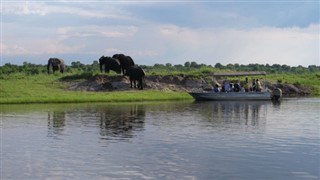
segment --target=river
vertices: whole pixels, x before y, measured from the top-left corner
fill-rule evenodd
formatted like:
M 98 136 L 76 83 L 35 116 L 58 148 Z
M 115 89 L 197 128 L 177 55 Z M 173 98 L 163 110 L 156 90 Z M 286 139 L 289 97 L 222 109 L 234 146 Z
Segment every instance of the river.
M 282 179 L 298 180 L 305 179 L 320 179 L 320 120 L 319 116 L 320 98 L 293 98 L 284 100 L 277 104 L 268 101 L 264 102 L 144 102 L 138 103 L 50 104 L 14 105 L 1 105 L 1 175 L 0 179 L 127 179 L 245 179 Z

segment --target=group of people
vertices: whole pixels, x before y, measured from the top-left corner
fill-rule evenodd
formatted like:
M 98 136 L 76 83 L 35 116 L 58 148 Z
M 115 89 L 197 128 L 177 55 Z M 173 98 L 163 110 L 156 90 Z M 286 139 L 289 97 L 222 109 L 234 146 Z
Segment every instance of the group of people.
M 221 87 L 217 84 L 216 84 L 214 88 L 214 92 L 261 92 L 262 88 L 262 86 L 259 80 L 260 79 L 253 79 L 251 85 L 249 85 L 248 79 L 247 76 L 245 80 L 243 85 L 242 87 L 239 80 L 238 83 L 231 83 L 227 80 L 224 81 Z

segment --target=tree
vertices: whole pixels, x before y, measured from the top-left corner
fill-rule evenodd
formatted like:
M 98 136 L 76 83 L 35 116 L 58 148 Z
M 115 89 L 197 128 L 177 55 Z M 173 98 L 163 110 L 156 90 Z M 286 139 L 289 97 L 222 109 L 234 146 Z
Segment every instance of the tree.
M 233 64 L 230 64 L 230 63 L 226 65 L 226 68 L 232 70 L 234 70 L 235 69 Z
M 216 63 L 215 66 L 215 68 L 222 69 L 223 67 L 224 66 L 220 63 Z
M 185 61 L 184 67 L 190 67 L 190 62 L 188 60 L 186 63 Z
M 193 60 L 190 65 L 190 67 L 197 68 L 200 66 L 195 62 Z

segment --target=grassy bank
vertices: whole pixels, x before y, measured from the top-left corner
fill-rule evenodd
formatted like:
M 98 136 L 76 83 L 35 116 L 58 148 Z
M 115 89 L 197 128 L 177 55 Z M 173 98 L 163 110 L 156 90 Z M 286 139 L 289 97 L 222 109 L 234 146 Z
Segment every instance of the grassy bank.
M 29 103 L 67 103 L 90 102 L 118 102 L 141 101 L 180 100 L 191 100 L 192 98 L 185 92 L 166 92 L 151 90 L 145 90 L 110 92 L 92 92 L 70 91 L 66 91 L 67 84 L 60 82 L 58 79 L 66 75 L 41 75 L 27 76 L 20 74 L 15 74 L 8 76 L 2 77 L 0 80 L 0 104 Z
M 67 103 L 90 102 L 119 102 L 142 101 L 154 101 L 177 100 L 192 100 L 192 98 L 187 92 L 175 92 L 151 90 L 113 91 L 114 92 L 96 92 L 74 91 L 66 91 L 68 84 L 59 81 L 60 78 L 71 75 L 73 74 L 64 74 L 48 75 L 44 74 L 27 76 L 23 74 L 12 74 L 0 77 L 0 104 L 35 103 Z M 305 85 L 311 87 L 314 95 L 320 95 L 320 77 L 316 74 L 303 74 L 299 75 L 293 74 L 272 74 L 267 76 L 267 80 L 276 83 L 276 82 L 285 83 Z M 83 76 L 83 78 L 88 78 L 87 76 Z M 83 79 L 78 79 L 76 80 L 80 81 Z
M 271 74 L 267 75 L 267 80 L 274 83 L 290 84 L 297 85 L 303 85 L 311 88 L 312 92 L 312 95 L 319 96 L 320 94 L 320 74 L 318 73 L 308 73 L 296 74 L 286 73 L 283 73 L 279 74 Z

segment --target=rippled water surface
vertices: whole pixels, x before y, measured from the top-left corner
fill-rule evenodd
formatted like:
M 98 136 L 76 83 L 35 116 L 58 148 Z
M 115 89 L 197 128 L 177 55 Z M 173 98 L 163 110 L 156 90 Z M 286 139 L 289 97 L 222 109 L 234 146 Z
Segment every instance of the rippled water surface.
M 10 105 L 1 105 L 1 179 L 247 179 L 320 179 L 320 121 L 319 116 L 320 98 L 284 99 L 279 105 L 268 102 L 201 102 L 102 104 Z

